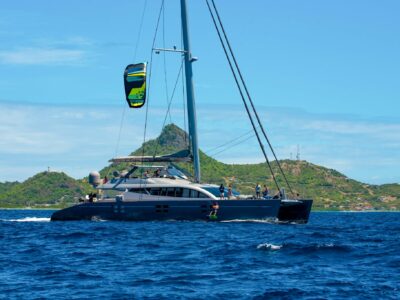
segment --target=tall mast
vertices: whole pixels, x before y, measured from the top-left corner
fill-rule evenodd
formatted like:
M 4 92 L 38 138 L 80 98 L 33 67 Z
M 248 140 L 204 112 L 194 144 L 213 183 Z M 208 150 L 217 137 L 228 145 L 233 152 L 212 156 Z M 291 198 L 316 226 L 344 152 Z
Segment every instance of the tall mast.
M 193 82 L 192 63 L 194 60 L 191 54 L 189 37 L 188 28 L 187 9 L 186 0 L 181 0 L 181 15 L 182 29 L 184 50 L 185 76 L 186 82 L 187 104 L 188 117 L 189 133 L 189 141 L 193 158 L 194 174 L 194 178 L 196 182 L 200 182 L 200 164 L 198 144 L 197 131 L 197 126 L 196 113 L 194 91 L 193 86 Z

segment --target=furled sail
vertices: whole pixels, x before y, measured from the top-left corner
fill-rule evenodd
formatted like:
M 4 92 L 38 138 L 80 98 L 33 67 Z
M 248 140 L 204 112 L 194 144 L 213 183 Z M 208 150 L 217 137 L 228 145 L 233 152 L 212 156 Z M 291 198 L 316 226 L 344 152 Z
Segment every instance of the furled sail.
M 145 103 L 146 97 L 146 63 L 140 63 L 138 64 L 131 64 L 126 67 L 124 74 L 124 79 L 126 99 L 128 103 L 131 108 L 138 108 L 142 107 Z

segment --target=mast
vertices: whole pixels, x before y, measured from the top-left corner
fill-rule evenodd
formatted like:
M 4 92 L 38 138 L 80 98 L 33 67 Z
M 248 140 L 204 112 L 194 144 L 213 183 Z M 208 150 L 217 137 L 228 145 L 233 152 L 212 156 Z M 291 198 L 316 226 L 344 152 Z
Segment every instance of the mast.
M 188 114 L 189 136 L 189 141 L 191 150 L 193 157 L 194 176 L 195 182 L 200 182 L 200 164 L 198 144 L 197 131 L 197 124 L 195 102 L 193 83 L 192 62 L 196 60 L 191 55 L 188 27 L 187 10 L 186 0 L 181 0 L 181 14 L 182 30 L 184 50 L 185 77 L 186 81 L 187 107 Z

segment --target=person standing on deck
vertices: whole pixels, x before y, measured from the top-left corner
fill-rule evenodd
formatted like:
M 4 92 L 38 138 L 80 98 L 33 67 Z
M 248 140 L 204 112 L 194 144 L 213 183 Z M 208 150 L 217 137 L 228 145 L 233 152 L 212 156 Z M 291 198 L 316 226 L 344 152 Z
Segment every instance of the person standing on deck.
M 221 184 L 219 188 L 220 195 L 220 199 L 223 200 L 224 198 L 224 196 L 225 188 L 223 184 Z
M 232 198 L 233 194 L 232 191 L 232 187 L 230 184 L 228 187 L 228 192 L 227 196 L 228 200 Z
M 267 185 L 264 185 L 263 196 L 265 198 L 267 198 L 269 195 L 269 191 Z
M 261 189 L 261 187 L 259 183 L 258 182 L 255 188 L 256 194 L 256 199 L 260 199 Z

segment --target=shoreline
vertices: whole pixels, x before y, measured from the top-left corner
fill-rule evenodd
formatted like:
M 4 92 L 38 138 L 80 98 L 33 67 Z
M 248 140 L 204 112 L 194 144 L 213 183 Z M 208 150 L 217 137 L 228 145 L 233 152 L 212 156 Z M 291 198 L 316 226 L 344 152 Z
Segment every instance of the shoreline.
M 373 210 L 357 211 L 351 210 L 347 211 L 341 210 L 343 211 L 333 210 L 311 210 L 311 213 L 317 212 L 318 213 L 330 213 L 334 212 L 341 213 L 380 213 L 384 212 L 395 213 L 400 213 L 400 210 Z M 0 207 L 0 210 L 56 210 L 63 209 L 58 207 L 53 208 L 49 207 L 41 208 L 21 207 L 12 208 L 8 207 Z

